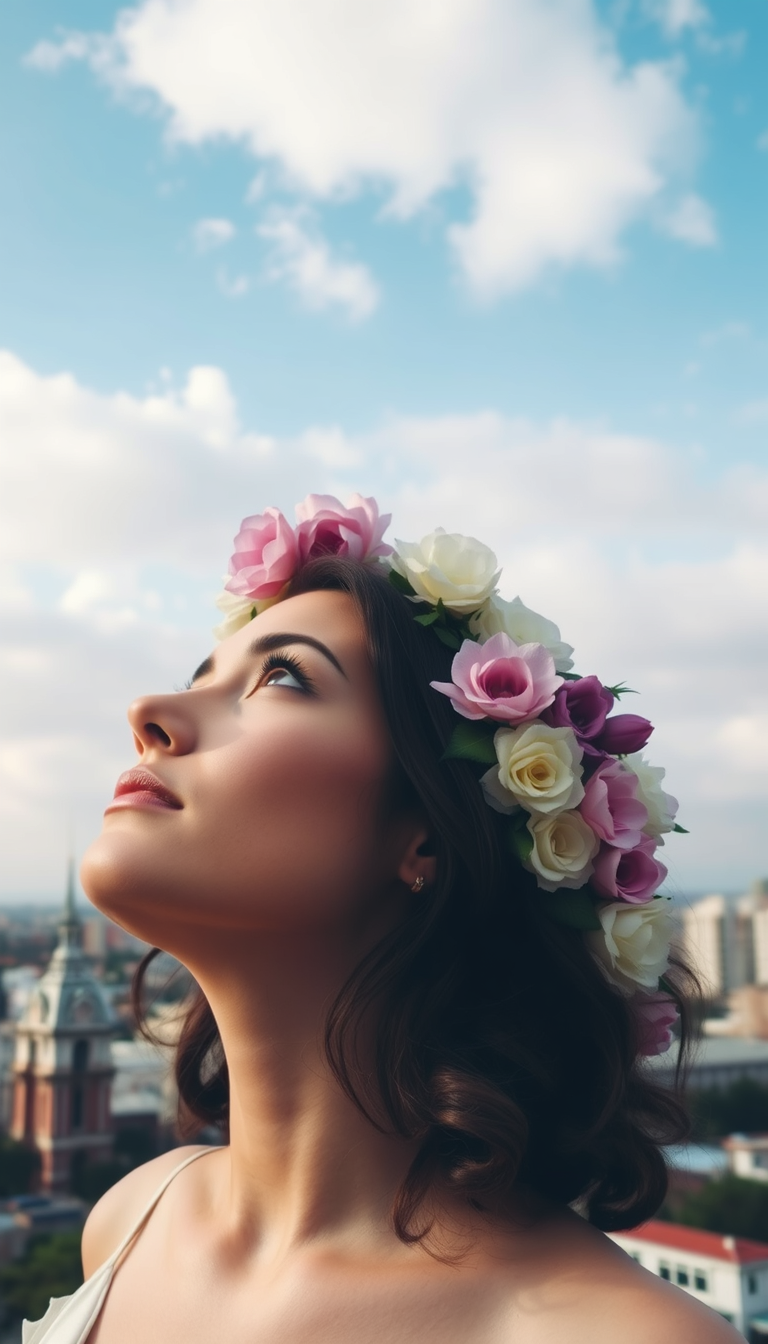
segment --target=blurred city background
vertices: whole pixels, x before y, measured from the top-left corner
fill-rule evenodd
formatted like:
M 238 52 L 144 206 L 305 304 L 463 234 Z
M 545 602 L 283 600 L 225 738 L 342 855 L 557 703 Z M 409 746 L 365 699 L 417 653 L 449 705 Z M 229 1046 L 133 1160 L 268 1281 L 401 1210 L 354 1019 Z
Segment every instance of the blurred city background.
M 643 1263 L 708 1302 L 754 1339 L 768 1335 L 768 458 L 766 203 L 768 6 L 749 0 L 240 0 L 141 0 L 128 6 L 56 0 L 21 7 L 2 0 L 0 398 L 0 1294 L 7 1338 L 78 1281 L 77 1231 L 92 1200 L 124 1171 L 178 1140 L 170 1057 L 189 978 L 163 958 L 149 975 L 160 1046 L 137 1039 L 127 988 L 142 946 L 86 906 L 70 864 L 97 831 L 118 774 L 133 762 L 124 708 L 137 693 L 178 687 L 210 650 L 214 603 L 240 518 L 274 503 L 288 513 L 306 492 L 375 494 L 400 538 L 415 538 L 437 526 L 480 536 L 504 565 L 503 590 L 557 622 L 580 670 L 639 691 L 631 706 L 657 725 L 646 756 L 664 767 L 688 834 L 669 836 L 664 853 L 684 943 L 707 987 L 691 1087 L 695 1142 L 671 1156 L 672 1190 L 659 1218 L 622 1243 Z M 652 1061 L 662 1078 L 675 1059 Z

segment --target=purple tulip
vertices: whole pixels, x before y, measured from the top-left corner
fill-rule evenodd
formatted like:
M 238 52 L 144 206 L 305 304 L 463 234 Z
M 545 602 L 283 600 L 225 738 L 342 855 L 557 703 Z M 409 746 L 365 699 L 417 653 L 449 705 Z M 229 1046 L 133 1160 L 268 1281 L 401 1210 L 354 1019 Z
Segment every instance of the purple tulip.
M 607 716 L 614 703 L 614 698 L 610 690 L 604 687 L 596 676 L 587 676 L 574 681 L 567 681 L 557 692 L 553 703 L 540 715 L 541 721 L 553 727 L 571 727 L 581 741 L 594 739 L 603 730 Z
M 632 714 L 619 714 L 607 719 L 602 730 L 593 740 L 592 745 L 598 749 L 613 755 L 627 755 L 641 750 L 646 745 L 653 730 L 653 725 L 645 718 Z

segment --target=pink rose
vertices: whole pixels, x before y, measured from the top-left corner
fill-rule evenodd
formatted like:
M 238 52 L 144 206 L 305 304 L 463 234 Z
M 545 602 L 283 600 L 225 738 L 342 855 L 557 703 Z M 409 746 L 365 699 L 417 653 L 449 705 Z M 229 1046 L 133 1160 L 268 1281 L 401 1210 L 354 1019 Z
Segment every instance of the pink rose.
M 533 719 L 553 701 L 556 690 L 562 683 L 562 678 L 556 674 L 553 657 L 543 645 L 535 643 L 517 645 L 505 632 L 498 632 L 482 645 L 466 639 L 452 661 L 452 683 L 430 682 L 431 687 L 451 698 L 456 711 L 469 719 L 489 718 L 503 722 L 516 723 Z
M 670 1046 L 672 1039 L 671 1029 L 678 1017 L 678 1010 L 674 1000 L 661 991 L 651 994 L 637 994 L 633 1001 L 638 1031 L 638 1052 L 644 1056 L 654 1056 L 664 1053 Z
M 592 830 L 604 841 L 620 850 L 634 849 L 639 843 L 648 820 L 648 810 L 638 798 L 638 781 L 634 773 L 624 768 L 621 763 L 613 759 L 608 759 L 599 766 L 586 784 L 584 798 L 579 809 Z
M 375 500 L 354 494 L 345 508 L 336 497 L 325 495 L 310 495 L 295 508 L 298 524 L 296 531 L 301 562 L 324 555 L 334 555 L 351 558 L 361 562 L 391 554 L 392 547 L 382 541 L 383 535 L 391 519 L 391 514 L 380 515 Z
M 269 506 L 264 513 L 244 519 L 234 543 L 236 553 L 230 558 L 229 570 L 231 577 L 225 586 L 227 591 L 239 596 L 262 600 L 276 597 L 295 572 L 298 565 L 299 555 L 294 529 L 278 509 Z
M 603 844 L 595 860 L 591 884 L 599 895 L 611 901 L 620 900 L 635 904 L 645 903 L 651 900 L 667 875 L 667 868 L 654 857 L 656 843 L 651 837 L 643 836 L 634 849 L 623 851 L 613 846 Z

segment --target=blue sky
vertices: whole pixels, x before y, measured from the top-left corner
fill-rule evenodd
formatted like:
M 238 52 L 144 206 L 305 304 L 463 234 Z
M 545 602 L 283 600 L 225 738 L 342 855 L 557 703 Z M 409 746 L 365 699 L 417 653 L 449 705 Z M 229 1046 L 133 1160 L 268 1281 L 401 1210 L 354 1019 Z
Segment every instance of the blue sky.
M 584 0 L 461 0 L 276 4 L 276 0 L 156 0 L 126 9 L 60 0 L 25 7 L 3 3 L 2 283 L 0 408 L 9 512 L 2 566 L 12 709 L 0 804 L 13 823 L 0 899 L 55 891 L 61 856 L 52 849 L 30 861 L 35 835 L 63 831 L 66 793 L 83 840 L 94 827 L 109 772 L 125 766 L 118 707 L 151 676 L 180 681 L 208 639 L 208 606 L 239 518 L 274 501 L 286 508 L 311 489 L 376 491 L 395 511 L 395 533 L 442 524 L 486 537 L 515 571 L 508 582 L 593 658 L 624 660 L 617 674 L 647 681 L 679 795 L 689 788 L 701 833 L 676 855 L 679 887 L 739 886 L 768 869 L 761 821 L 768 790 L 758 741 L 768 756 L 768 720 L 758 694 L 768 503 L 766 352 L 768 105 L 765 89 L 768 5 L 756 1 L 644 0 L 595 6 Z M 98 725 L 89 724 L 80 676 L 99 665 L 114 674 Z M 60 718 L 36 710 L 56 685 L 59 657 L 72 671 Z M 702 783 L 702 733 L 714 743 Z M 711 839 L 716 818 L 728 843 Z

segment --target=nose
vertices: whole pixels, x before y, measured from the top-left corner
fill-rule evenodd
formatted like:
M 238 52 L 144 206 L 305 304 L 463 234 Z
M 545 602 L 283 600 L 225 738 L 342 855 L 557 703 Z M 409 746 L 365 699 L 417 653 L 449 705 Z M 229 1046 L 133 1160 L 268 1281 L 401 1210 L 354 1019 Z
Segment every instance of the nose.
M 182 695 L 170 696 L 147 696 L 136 699 L 128 708 L 128 718 L 133 734 L 137 752 L 140 757 L 153 748 L 162 754 L 183 755 L 193 750 L 196 742 L 196 729 L 192 716 L 185 708 Z

